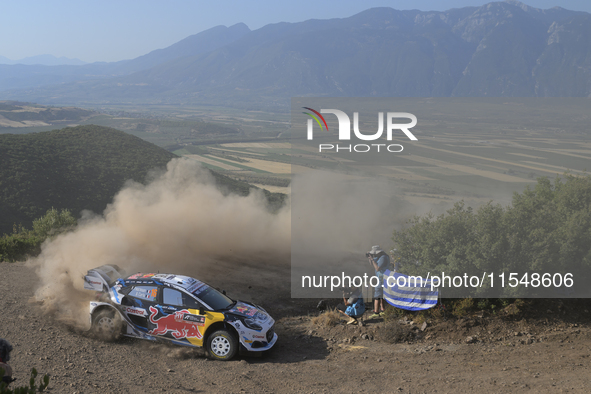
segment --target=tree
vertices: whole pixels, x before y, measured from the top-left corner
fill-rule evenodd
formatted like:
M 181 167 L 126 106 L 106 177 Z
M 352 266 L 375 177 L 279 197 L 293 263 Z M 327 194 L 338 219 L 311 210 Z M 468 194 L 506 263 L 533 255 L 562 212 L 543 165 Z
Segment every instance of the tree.
M 60 213 L 55 207 L 48 210 L 44 216 L 33 221 L 33 231 L 35 234 L 44 238 L 57 235 L 66 231 L 76 226 L 77 221 L 73 216 L 70 211 L 66 209 L 62 209 Z
M 512 204 L 505 207 L 488 202 L 475 212 L 460 201 L 444 214 L 435 218 L 431 215 L 411 219 L 409 227 L 401 231 L 394 231 L 392 238 L 406 266 L 405 273 L 419 275 L 438 275 L 442 273 L 453 276 L 493 274 L 516 273 L 520 279 L 525 274 L 570 274 L 576 279 L 575 284 L 584 285 L 591 277 L 591 176 L 577 176 L 566 174 L 562 177 L 557 177 L 554 182 L 547 178 L 540 178 L 534 188 L 526 187 L 522 193 L 514 193 Z M 503 290 L 503 295 L 518 296 L 533 291 L 540 295 L 544 290 L 555 291 L 554 281 L 551 286 L 520 286 L 513 288 L 506 286 Z M 471 293 L 476 296 L 486 294 L 486 285 Z

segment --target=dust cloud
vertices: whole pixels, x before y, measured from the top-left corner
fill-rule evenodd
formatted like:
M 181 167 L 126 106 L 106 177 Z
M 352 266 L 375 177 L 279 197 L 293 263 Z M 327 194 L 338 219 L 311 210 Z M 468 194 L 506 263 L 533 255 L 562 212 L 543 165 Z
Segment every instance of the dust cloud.
M 220 270 L 219 263 L 225 260 L 239 262 L 254 259 L 262 264 L 289 264 L 291 233 L 289 204 L 274 214 L 269 212 L 263 192 L 252 190 L 247 197 L 221 193 L 210 173 L 196 162 L 184 159 L 174 159 L 169 163 L 165 172 L 152 175 L 152 180 L 146 185 L 130 182 L 119 192 L 101 216 L 85 214 L 75 230 L 44 242 L 40 255 L 29 262 L 35 268 L 41 283 L 36 295 L 47 312 L 56 314 L 62 319 L 81 327 L 88 324 L 88 302 L 94 293 L 83 289 L 83 275 L 90 269 L 106 264 L 117 265 L 129 273 L 137 271 L 170 272 L 193 276 L 206 280 Z
M 289 288 L 289 266 L 293 261 L 292 249 L 304 256 L 306 265 L 339 265 L 342 257 L 354 254 L 356 259 L 373 245 L 379 244 L 388 249 L 393 228 L 401 226 L 416 211 L 414 206 L 398 197 L 394 185 L 361 177 L 346 177 L 333 173 L 315 172 L 294 176 L 291 199 L 279 211 L 270 212 L 262 192 L 253 189 L 248 196 L 221 193 L 210 172 L 191 159 L 173 159 L 165 171 L 153 174 L 147 185 L 131 182 L 127 183 L 101 215 L 85 213 L 75 230 L 46 241 L 39 256 L 29 261 L 39 275 L 40 285 L 35 296 L 46 311 L 76 327 L 88 327 L 88 303 L 95 293 L 83 289 L 83 277 L 88 270 L 106 264 L 119 266 L 128 273 L 141 272 L 177 273 L 196 277 L 218 286 L 231 286 L 249 281 L 264 281 L 269 294 L 283 287 Z
M 370 249 L 372 245 L 380 244 L 387 248 L 391 242 L 392 231 L 395 225 L 405 221 L 408 211 L 404 207 L 409 206 L 402 200 L 394 197 L 396 188 L 383 181 L 367 177 L 356 177 L 324 171 L 314 171 L 299 177 L 295 177 L 292 182 L 293 248 L 320 256 L 356 251 L 360 253 Z

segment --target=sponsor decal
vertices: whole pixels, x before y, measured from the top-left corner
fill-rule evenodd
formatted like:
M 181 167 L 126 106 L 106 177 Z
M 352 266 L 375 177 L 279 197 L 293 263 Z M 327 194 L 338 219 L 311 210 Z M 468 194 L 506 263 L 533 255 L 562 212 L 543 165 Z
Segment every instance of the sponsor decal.
M 141 273 L 137 273 L 137 274 L 132 275 L 127 279 L 135 279 L 146 278 L 150 278 L 156 275 L 157 274 L 151 273 L 145 274 Z
M 150 306 L 150 314 L 149 319 L 152 324 L 156 325 L 156 327 L 148 332 L 154 335 L 165 335 L 169 332 L 175 339 L 190 338 L 202 339 L 203 335 L 199 330 L 199 325 L 195 322 L 185 320 L 185 316 L 191 313 L 187 310 L 182 310 L 159 318 L 155 318 L 158 313 L 158 309 Z
M 98 281 L 94 281 L 90 280 L 87 279 L 87 282 L 91 284 L 98 285 L 102 285 L 102 282 Z
M 140 316 L 144 316 L 147 315 L 147 311 L 145 309 L 139 308 L 130 307 L 126 307 L 125 312 L 126 310 L 126 313 Z
M 185 314 L 183 320 L 188 321 L 194 323 L 199 326 L 204 326 L 205 322 L 205 316 L 200 316 L 189 314 Z
M 250 340 L 243 336 L 243 339 L 245 343 L 251 344 L 253 341 L 254 340 Z
M 257 309 L 251 308 L 247 306 L 243 305 L 238 305 L 240 306 L 236 306 L 231 312 L 238 313 L 248 316 L 252 317 L 253 316 L 257 313 Z
M 152 280 L 126 280 L 126 283 L 129 284 L 154 284 L 154 281 Z
M 253 338 L 258 339 L 266 339 L 266 337 L 261 335 L 252 335 Z

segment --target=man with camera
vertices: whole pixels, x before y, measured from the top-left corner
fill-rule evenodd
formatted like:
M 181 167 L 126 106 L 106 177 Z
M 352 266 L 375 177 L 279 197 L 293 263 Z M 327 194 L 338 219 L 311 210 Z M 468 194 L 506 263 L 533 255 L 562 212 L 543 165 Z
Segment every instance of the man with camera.
M 366 256 L 373 267 L 375 271 L 375 275 L 378 277 L 379 281 L 378 285 L 374 289 L 374 307 L 373 314 L 368 318 L 372 319 L 382 317 L 385 309 L 385 303 L 383 297 L 383 279 L 384 273 L 390 265 L 390 257 L 383 251 L 379 245 L 376 245 L 372 247 L 371 251 L 366 253 Z

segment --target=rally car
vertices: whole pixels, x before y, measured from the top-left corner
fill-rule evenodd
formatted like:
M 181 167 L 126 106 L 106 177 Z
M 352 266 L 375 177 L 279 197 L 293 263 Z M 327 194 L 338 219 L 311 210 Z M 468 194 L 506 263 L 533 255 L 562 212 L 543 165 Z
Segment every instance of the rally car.
M 120 275 L 121 269 L 113 265 L 104 265 L 88 271 L 84 278 L 84 289 L 97 291 L 97 301 L 90 301 L 90 317 L 91 327 L 100 337 L 114 339 L 120 335 L 156 341 L 163 340 L 175 344 L 196 347 L 204 347 L 210 357 L 221 360 L 228 360 L 234 357 L 241 345 L 247 351 L 260 352 L 270 349 L 276 342 L 278 337 L 274 330 L 274 320 L 262 307 L 246 302 L 234 300 L 202 281 L 184 275 L 153 273 L 136 273 L 128 276 Z

